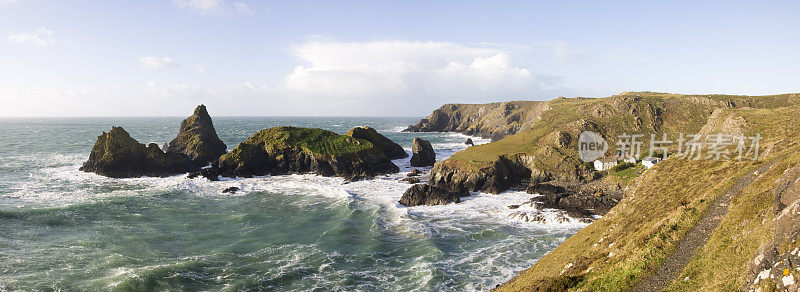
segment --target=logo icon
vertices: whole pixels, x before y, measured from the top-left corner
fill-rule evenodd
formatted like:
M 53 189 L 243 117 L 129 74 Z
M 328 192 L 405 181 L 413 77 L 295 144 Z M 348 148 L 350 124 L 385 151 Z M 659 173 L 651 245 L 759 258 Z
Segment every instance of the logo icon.
M 584 162 L 591 162 L 600 158 L 603 157 L 608 149 L 608 144 L 602 136 L 596 133 L 589 131 L 584 131 L 579 135 L 578 144 L 578 149 L 580 157 Z

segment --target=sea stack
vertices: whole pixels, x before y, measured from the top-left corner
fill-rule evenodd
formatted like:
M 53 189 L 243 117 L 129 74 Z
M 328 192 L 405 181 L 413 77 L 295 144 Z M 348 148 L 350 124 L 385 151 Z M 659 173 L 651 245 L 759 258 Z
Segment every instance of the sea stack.
M 216 132 L 211 118 L 205 106 L 201 104 L 194 111 L 193 115 L 183 120 L 180 126 L 180 130 L 176 138 L 170 142 L 166 152 L 185 155 L 194 165 L 201 167 L 215 161 L 222 155 L 226 153 L 227 146 L 220 140 Z
M 474 146 L 474 143 L 472 139 L 471 138 L 467 138 L 465 142 L 465 146 L 466 145 Z
M 430 142 L 417 137 L 413 139 L 412 148 L 412 156 L 410 161 L 411 165 L 416 167 L 431 166 L 436 162 L 435 153 L 432 147 Z
M 192 170 L 191 162 L 183 156 L 173 153 L 165 153 L 154 142 L 146 146 L 133 138 L 121 127 L 113 127 L 108 133 L 103 132 L 97 139 L 89 158 L 79 170 L 93 172 L 105 176 L 119 178 L 146 176 L 153 176 L 160 177 L 174 175 Z
M 408 157 L 408 155 L 402 147 L 379 133 L 373 128 L 366 126 L 361 127 L 355 127 L 345 134 L 349 136 L 369 141 L 376 147 L 391 159 L 398 159 Z

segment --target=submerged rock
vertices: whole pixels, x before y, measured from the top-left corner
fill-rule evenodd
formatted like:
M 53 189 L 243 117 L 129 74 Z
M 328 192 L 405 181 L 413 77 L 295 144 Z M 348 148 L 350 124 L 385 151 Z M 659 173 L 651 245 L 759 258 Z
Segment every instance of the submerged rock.
M 409 177 L 401 179 L 401 181 L 408 182 L 406 183 L 413 184 L 420 183 L 420 179 L 419 179 L 415 177 Z
M 392 163 L 390 158 L 379 148 L 374 146 L 370 141 L 343 135 L 320 129 L 292 127 L 276 127 L 259 131 L 228 153 L 220 157 L 218 165 L 221 175 L 229 177 L 237 176 L 246 177 L 269 174 L 312 173 L 325 176 L 336 176 L 350 178 L 370 177 L 375 175 L 399 172 L 398 167 Z
M 418 138 L 414 138 L 412 145 L 412 156 L 410 161 L 411 165 L 417 167 L 428 166 L 432 166 L 436 162 L 435 153 L 429 141 L 424 140 L 417 137 Z
M 193 167 L 191 162 L 182 155 L 171 153 L 166 153 L 159 148 L 157 144 L 151 142 L 147 147 L 133 138 L 121 127 L 112 127 L 111 131 L 102 133 L 97 139 L 88 159 L 80 169 L 81 171 L 92 172 L 109 177 L 120 178 L 145 176 L 163 177 L 191 171 Z
M 356 127 L 347 132 L 345 135 L 369 141 L 378 149 L 391 159 L 398 159 L 408 157 L 408 155 L 400 145 L 393 142 L 391 140 L 380 134 L 375 129 L 365 126 L 363 127 Z
M 194 111 L 193 115 L 185 119 L 181 122 L 179 134 L 170 142 L 166 152 L 185 155 L 190 160 L 197 166 L 204 166 L 216 161 L 220 156 L 226 153 L 227 146 L 219 139 L 210 116 L 207 111 L 205 106 L 201 104 Z
M 441 188 L 425 184 L 416 184 L 407 190 L 403 195 L 399 201 L 400 204 L 411 207 L 411 206 L 430 205 L 443 205 L 451 203 L 459 203 L 461 197 L 470 195 L 467 191 L 458 192 L 454 192 Z
M 215 167 L 207 167 L 209 168 L 204 168 L 197 171 L 190 172 L 187 177 L 187 178 L 191 179 L 202 176 L 203 177 L 211 181 L 218 181 L 219 179 L 219 172 L 217 168 Z
M 238 189 L 240 188 L 233 186 L 235 187 L 230 187 L 226 188 L 221 192 L 223 193 L 229 193 L 234 194 L 241 189 Z
M 421 173 L 422 172 L 418 169 L 413 169 L 406 175 L 409 177 L 419 176 Z

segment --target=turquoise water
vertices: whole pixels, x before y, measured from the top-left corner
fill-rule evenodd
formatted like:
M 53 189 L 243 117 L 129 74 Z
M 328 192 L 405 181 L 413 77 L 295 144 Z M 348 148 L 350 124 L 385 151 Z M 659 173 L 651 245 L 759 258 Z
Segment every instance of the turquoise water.
M 176 136 L 181 118 L 106 118 L 0 119 L 0 290 L 238 290 L 321 291 L 387 290 L 456 291 L 490 289 L 530 265 L 581 227 L 577 225 L 548 226 L 510 220 L 507 205 L 524 202 L 531 196 L 515 191 L 499 195 L 475 194 L 460 204 L 407 208 L 395 203 L 409 185 L 398 181 L 410 170 L 407 159 L 397 160 L 401 173 L 343 185 L 342 179 L 302 175 L 234 179 L 215 182 L 178 176 L 163 178 L 112 179 L 78 171 L 100 132 L 122 125 L 139 142 L 164 144 Z M 417 122 L 418 118 L 280 118 L 218 117 L 213 119 L 220 137 L 231 149 L 257 130 L 280 125 L 317 127 L 343 133 L 355 126 L 370 125 L 409 150 L 412 137 L 419 136 L 432 142 L 440 160 L 464 148 L 465 135 L 442 133 L 400 133 L 403 126 Z M 220 193 L 222 188 L 238 186 L 242 191 L 234 195 Z

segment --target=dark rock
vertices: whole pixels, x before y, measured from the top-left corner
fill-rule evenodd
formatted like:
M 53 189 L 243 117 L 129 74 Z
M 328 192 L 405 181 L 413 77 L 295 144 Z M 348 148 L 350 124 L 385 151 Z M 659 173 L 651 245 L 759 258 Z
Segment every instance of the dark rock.
M 399 172 L 399 168 L 378 148 L 368 141 L 319 129 L 291 127 L 277 127 L 259 131 L 228 153 L 220 157 L 218 165 L 221 175 L 229 177 L 236 176 L 247 177 L 270 174 L 276 175 L 294 173 L 312 173 L 324 176 L 336 176 L 348 178 L 348 180 L 364 178 L 382 174 Z
M 418 178 L 414 177 L 409 177 L 401 179 L 401 181 L 404 181 L 409 183 L 412 184 L 420 183 L 420 180 Z
M 419 176 L 421 173 L 422 172 L 418 169 L 412 169 L 407 175 L 408 177 Z
M 466 146 L 467 145 L 473 146 L 474 144 L 472 139 L 471 138 L 467 138 L 465 142 Z
M 411 165 L 417 167 L 428 166 L 432 166 L 436 162 L 435 153 L 429 141 L 424 140 L 417 137 L 418 138 L 414 138 L 412 145 L 412 156 L 410 161 Z
M 572 194 L 567 193 L 552 194 L 544 195 L 533 198 L 533 200 L 541 204 L 541 208 L 548 208 L 564 210 L 573 218 L 590 217 L 596 215 L 604 215 L 619 202 L 619 198 L 610 194 L 600 193 L 589 194 L 579 193 Z
M 188 172 L 194 169 L 190 161 L 181 155 L 163 152 L 154 142 L 147 146 L 135 140 L 122 127 L 112 127 L 111 131 L 101 134 L 97 139 L 88 159 L 79 170 L 93 172 L 105 176 L 118 178 L 146 176 L 163 177 Z
M 204 166 L 215 161 L 222 155 L 226 153 L 227 146 L 220 140 L 216 132 L 211 119 L 204 105 L 199 105 L 191 116 L 181 122 L 180 131 L 176 138 L 170 142 L 166 152 L 180 154 L 184 155 L 197 166 Z
M 221 192 L 223 193 L 229 193 L 234 194 L 241 189 L 238 189 L 240 188 L 233 186 L 235 187 L 230 187 L 226 188 Z
M 563 193 L 567 190 L 563 187 L 547 183 L 537 183 L 539 184 L 532 185 L 527 188 L 526 192 L 530 194 L 551 195 L 559 193 Z
M 508 208 L 511 209 L 517 209 L 522 205 L 509 205 Z
M 469 193 L 465 191 L 459 192 L 452 192 L 445 189 L 425 184 L 415 184 L 405 192 L 399 201 L 400 204 L 411 207 L 411 206 L 430 205 L 441 205 L 460 202 L 460 197 L 469 195 Z
M 203 177 L 211 181 L 218 181 L 219 179 L 219 173 L 218 168 L 214 167 L 210 167 L 208 168 L 204 168 L 197 171 L 191 172 L 188 174 L 187 178 L 191 179 L 202 176 Z
M 351 130 L 345 135 L 369 141 L 387 156 L 391 159 L 398 159 L 408 157 L 408 155 L 400 145 L 393 142 L 391 140 L 380 134 L 375 129 L 365 126 L 363 127 L 356 127 Z

